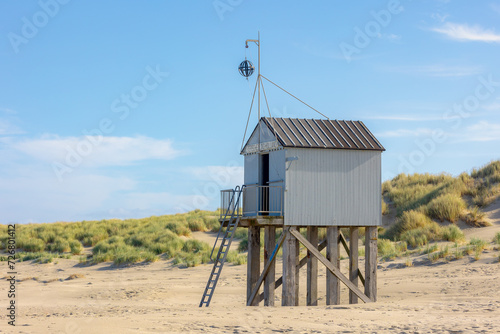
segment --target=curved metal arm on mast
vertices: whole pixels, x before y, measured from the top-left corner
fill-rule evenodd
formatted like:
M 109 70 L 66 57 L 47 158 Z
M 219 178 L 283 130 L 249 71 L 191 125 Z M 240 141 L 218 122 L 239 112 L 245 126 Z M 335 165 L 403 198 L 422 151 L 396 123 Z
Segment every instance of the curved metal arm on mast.
M 256 44 L 257 45 L 258 53 L 259 57 L 258 55 L 257 76 L 257 85 L 260 79 L 260 30 L 258 33 L 258 38 L 256 39 L 247 39 L 245 42 L 245 47 L 248 48 L 248 42 L 252 42 Z M 257 105 L 258 120 L 256 121 L 260 121 L 260 87 L 258 87 L 259 92 L 258 97 L 258 107 Z M 259 132 L 259 148 L 260 146 L 260 130 Z
M 258 48 L 258 75 L 257 79 L 258 99 L 258 122 L 260 122 L 260 87 L 259 83 L 261 79 L 260 68 L 260 30 L 258 33 L 258 38 L 257 40 L 251 39 L 247 39 L 245 42 L 245 47 L 248 48 L 248 42 L 252 42 L 256 44 Z M 259 138 L 258 140 L 259 148 L 259 152 L 260 150 L 260 142 L 261 144 L 260 137 L 260 128 L 258 134 Z

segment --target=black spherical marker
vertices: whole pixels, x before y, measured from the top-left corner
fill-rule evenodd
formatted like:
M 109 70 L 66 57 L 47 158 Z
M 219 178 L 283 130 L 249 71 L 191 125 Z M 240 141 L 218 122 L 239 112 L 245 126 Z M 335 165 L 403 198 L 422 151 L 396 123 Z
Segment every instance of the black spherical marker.
M 247 77 L 247 78 L 253 74 L 255 68 L 254 67 L 252 63 L 248 60 L 243 60 L 245 61 L 241 62 L 238 68 L 239 72 L 242 76 Z

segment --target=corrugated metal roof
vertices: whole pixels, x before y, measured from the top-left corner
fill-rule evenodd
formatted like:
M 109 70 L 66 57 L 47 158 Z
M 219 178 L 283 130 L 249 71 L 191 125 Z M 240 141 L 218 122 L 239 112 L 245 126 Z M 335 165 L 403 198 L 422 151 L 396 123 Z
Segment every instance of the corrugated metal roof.
M 284 147 L 318 148 L 341 149 L 370 150 L 385 151 L 385 149 L 375 137 L 361 121 L 330 120 L 324 119 L 306 119 L 276 118 L 264 117 L 260 119 L 276 137 L 279 143 Z

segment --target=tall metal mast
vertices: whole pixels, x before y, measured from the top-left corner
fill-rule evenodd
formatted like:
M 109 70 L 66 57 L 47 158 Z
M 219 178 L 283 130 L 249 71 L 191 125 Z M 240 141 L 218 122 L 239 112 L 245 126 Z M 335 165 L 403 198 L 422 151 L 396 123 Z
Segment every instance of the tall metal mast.
M 258 38 L 257 40 L 251 39 L 247 39 L 245 42 L 246 48 L 248 48 L 248 42 L 254 42 L 258 47 L 258 75 L 257 79 L 258 95 L 258 122 L 260 122 L 260 103 L 261 105 L 260 98 L 260 94 L 261 86 L 260 88 L 261 83 L 260 64 L 260 30 L 258 33 Z M 259 139 L 258 143 L 259 147 L 259 152 L 260 150 L 260 135 L 261 131 L 259 126 Z

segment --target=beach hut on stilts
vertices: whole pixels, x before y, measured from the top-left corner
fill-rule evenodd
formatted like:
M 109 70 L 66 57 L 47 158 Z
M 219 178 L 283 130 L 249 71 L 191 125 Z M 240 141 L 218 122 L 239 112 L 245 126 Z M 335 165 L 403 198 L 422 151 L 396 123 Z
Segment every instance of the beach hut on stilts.
M 362 121 L 333 120 L 308 105 L 260 74 L 260 37 L 256 40 L 247 40 L 245 44 L 254 43 L 259 47 L 258 74 L 250 114 L 257 94 L 258 122 L 242 147 L 241 153 L 244 157 L 244 184 L 233 189 L 221 191 L 221 227 L 212 252 L 213 266 L 199 306 L 209 306 L 237 227 L 248 228 L 247 295 L 247 306 L 258 306 L 262 301 L 265 306 L 275 306 L 275 291 L 281 287 L 281 306 L 299 306 L 299 272 L 304 266 L 307 271 L 307 289 L 305 305 L 318 305 L 318 268 L 320 264 L 326 266 L 326 305 L 336 305 L 340 303 L 341 283 L 348 287 L 349 303 L 374 302 L 377 298 L 377 248 L 378 228 L 381 224 L 381 154 L 385 149 Z M 318 119 L 273 118 L 268 108 L 269 115 L 265 117 L 260 116 L 261 90 L 267 103 L 263 81 L 278 87 L 321 115 Z M 364 244 L 365 250 L 364 269 L 359 266 L 359 232 L 362 227 L 365 232 Z M 349 256 L 349 268 L 347 273 L 342 272 L 340 266 L 341 247 Z M 239 68 L 241 74 L 248 77 L 254 72 L 253 65 L 246 59 Z M 276 278 L 276 256 L 282 248 L 282 277 Z M 261 264 L 261 237 L 264 233 L 264 256 Z M 308 251 L 301 259 L 300 244 Z M 326 256 L 321 253 L 326 247 Z

